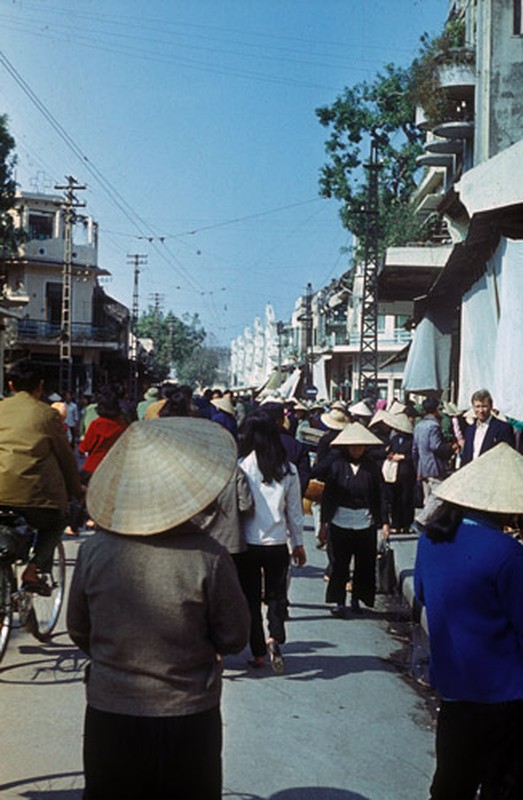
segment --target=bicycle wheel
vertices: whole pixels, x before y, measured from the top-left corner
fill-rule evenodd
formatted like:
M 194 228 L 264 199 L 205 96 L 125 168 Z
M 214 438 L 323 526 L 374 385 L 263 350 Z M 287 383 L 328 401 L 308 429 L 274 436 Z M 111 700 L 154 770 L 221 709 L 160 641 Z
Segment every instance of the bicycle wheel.
M 4 564 L 0 566 L 0 662 L 2 659 L 6 650 L 11 630 L 12 625 L 13 607 L 11 597 L 11 587 L 12 575 L 11 566 Z
M 32 595 L 32 610 L 26 626 L 28 631 L 41 641 L 46 640 L 54 629 L 58 621 L 64 598 L 66 563 L 64 545 L 60 541 L 55 548 L 51 572 L 47 575 L 47 579 L 53 587 L 51 595 L 47 597 L 35 594 Z

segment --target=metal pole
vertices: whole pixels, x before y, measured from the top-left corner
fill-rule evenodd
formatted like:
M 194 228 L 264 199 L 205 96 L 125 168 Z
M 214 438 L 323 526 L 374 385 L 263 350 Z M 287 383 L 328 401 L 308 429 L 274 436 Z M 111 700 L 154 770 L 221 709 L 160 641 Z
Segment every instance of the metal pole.
M 80 186 L 74 177 L 70 176 L 65 178 L 68 182 L 66 186 L 55 185 L 54 189 L 65 191 L 65 198 L 61 206 L 64 218 L 64 257 L 62 275 L 62 294 L 60 340 L 59 387 L 62 394 L 66 391 L 72 392 L 72 286 L 72 256 L 73 226 L 76 220 L 75 208 L 85 207 L 85 203 L 80 203 L 76 198 L 74 192 L 80 190 L 84 190 L 86 186 Z

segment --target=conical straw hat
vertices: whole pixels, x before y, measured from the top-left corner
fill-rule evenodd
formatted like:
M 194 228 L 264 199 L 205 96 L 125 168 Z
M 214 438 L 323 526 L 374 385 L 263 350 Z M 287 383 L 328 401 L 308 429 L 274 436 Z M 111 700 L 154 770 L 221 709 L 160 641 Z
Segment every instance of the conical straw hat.
M 377 424 L 382 423 L 386 424 L 387 426 L 391 427 L 391 424 L 389 418 L 391 415 L 384 410 L 380 408 L 374 415 L 370 421 L 368 427 L 370 428 Z
M 442 500 L 472 509 L 495 513 L 519 514 L 523 512 L 523 457 L 506 443 L 500 443 L 456 472 L 444 481 L 434 490 L 434 494 Z
M 235 409 L 229 396 L 224 397 L 211 400 L 211 403 L 219 410 L 229 414 L 233 416 L 235 415 Z
M 90 516 L 102 528 L 117 533 L 133 535 L 152 535 L 176 527 L 204 509 L 213 501 L 227 484 L 234 470 L 237 458 L 237 449 L 233 437 L 221 426 L 209 420 L 179 417 L 158 419 L 133 423 L 117 441 L 95 471 L 89 485 L 87 496 L 87 505 Z
M 379 438 L 372 434 L 369 430 L 359 423 L 355 422 L 347 424 L 345 427 L 331 443 L 331 445 L 359 445 L 381 445 L 382 443 Z
M 387 411 L 390 413 L 395 415 L 404 413 L 406 409 L 406 405 L 394 398 L 391 403 Z
M 349 407 L 349 413 L 356 416 L 366 416 L 370 417 L 374 414 L 372 412 L 364 401 L 360 401 L 355 404 Z
M 321 414 L 320 418 L 322 423 L 330 429 L 339 430 L 343 430 L 350 420 L 348 416 L 339 408 L 333 408 L 328 412 Z
M 413 426 L 405 413 L 394 413 L 386 412 L 388 419 L 387 424 L 396 431 L 397 431 L 409 434 L 413 434 Z

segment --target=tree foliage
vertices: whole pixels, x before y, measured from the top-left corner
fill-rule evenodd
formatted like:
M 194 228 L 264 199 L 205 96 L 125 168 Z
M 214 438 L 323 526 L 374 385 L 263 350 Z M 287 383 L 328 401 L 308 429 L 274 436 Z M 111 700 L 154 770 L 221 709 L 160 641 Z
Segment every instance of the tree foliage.
M 193 387 L 213 386 L 215 381 L 219 364 L 219 355 L 216 348 L 203 345 L 198 345 L 193 351 L 191 357 L 183 362 L 177 369 L 177 376 L 181 383 L 187 384 Z
M 137 326 L 137 337 L 151 339 L 153 343 L 153 351 L 146 357 L 144 365 L 155 380 L 160 381 L 166 378 L 173 369 L 178 376 L 183 368 L 189 364 L 204 342 L 206 334 L 201 325 L 198 315 L 183 314 L 182 318 L 176 317 L 171 310 L 165 314 L 162 310 L 150 306 L 139 318 Z
M 403 244 L 419 235 L 419 224 L 409 208 L 409 200 L 415 188 L 416 157 L 422 153 L 422 135 L 415 125 L 415 107 L 410 94 L 411 82 L 410 70 L 387 65 L 372 83 L 363 82 L 345 90 L 331 105 L 318 108 L 316 112 L 321 125 L 329 129 L 330 135 L 325 145 L 328 158 L 320 173 L 320 193 L 327 198 L 333 197 L 342 202 L 340 213 L 343 225 L 357 236 L 359 244 L 355 253 L 356 258 L 362 258 L 366 224 L 364 211 L 367 199 L 367 176 L 364 167 L 369 157 L 371 133 L 379 135 L 380 144 L 379 153 L 379 213 L 380 251 L 388 246 Z
M 15 227 L 13 216 L 9 213 L 14 207 L 15 201 L 16 183 L 13 176 L 16 159 L 14 154 L 15 142 L 8 129 L 7 115 L 0 115 L 0 226 L 1 248 L 0 260 L 3 261 L 16 253 L 18 245 L 24 238 Z

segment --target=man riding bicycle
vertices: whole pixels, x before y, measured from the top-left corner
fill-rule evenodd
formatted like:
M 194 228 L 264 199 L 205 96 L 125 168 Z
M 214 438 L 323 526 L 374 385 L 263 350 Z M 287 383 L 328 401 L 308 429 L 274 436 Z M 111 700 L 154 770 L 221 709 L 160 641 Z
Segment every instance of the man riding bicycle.
M 82 489 L 75 459 L 58 412 L 42 401 L 43 385 L 43 373 L 38 365 L 28 360 L 22 360 L 14 363 L 7 376 L 7 382 L 12 395 L 0 402 L 0 506 L 21 513 L 38 532 L 33 558 L 21 576 L 24 589 L 42 594 L 51 594 L 51 589 L 42 575 L 50 572 L 54 549 L 61 537 L 65 527 L 69 496 L 81 497 Z

